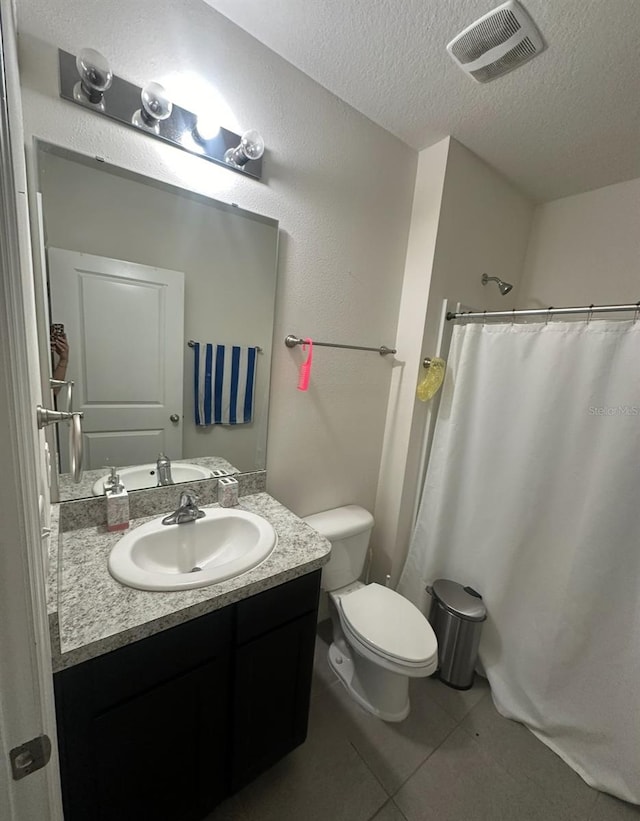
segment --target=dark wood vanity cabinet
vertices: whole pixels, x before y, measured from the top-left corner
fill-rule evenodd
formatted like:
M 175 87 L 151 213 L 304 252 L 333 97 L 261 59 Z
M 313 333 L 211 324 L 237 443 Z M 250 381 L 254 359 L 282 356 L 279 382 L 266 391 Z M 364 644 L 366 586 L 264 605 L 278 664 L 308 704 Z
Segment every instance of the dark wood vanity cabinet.
M 235 654 L 235 669 L 233 703 L 234 738 L 232 748 L 231 785 L 233 790 L 240 788 L 304 741 L 306 737 L 317 617 L 317 604 L 319 592 L 319 574 L 311 574 L 296 581 L 295 586 L 290 588 L 287 604 L 279 592 L 279 587 L 239 603 L 237 614 L 237 646 Z M 304 612 L 304 602 L 316 602 L 315 610 Z M 287 612 L 297 612 L 297 618 L 286 619 Z
M 299 745 L 306 737 L 320 578 L 319 570 L 282 585 L 55 674 L 55 688 L 65 821 L 199 821 L 219 802 Z

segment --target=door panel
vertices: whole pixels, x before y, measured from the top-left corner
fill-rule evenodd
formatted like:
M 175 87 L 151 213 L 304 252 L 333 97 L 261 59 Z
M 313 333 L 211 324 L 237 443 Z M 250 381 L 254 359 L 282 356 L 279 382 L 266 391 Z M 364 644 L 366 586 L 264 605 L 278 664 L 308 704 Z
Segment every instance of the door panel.
M 317 611 L 313 611 L 238 648 L 236 653 L 234 707 L 234 746 L 232 758 L 232 789 L 239 789 L 306 740 Z
M 155 461 L 157 454 L 166 449 L 166 442 L 165 431 L 161 430 L 123 431 L 108 431 L 92 433 L 85 433 L 84 438 L 86 467 L 90 464 L 100 467 L 109 464 L 123 465 L 128 464 L 143 464 Z M 113 454 L 122 452 L 127 455 L 117 462 L 113 462 Z M 148 453 L 154 454 L 150 459 Z
M 161 450 L 173 459 L 182 457 L 182 424 L 170 422 L 171 413 L 182 416 L 184 321 L 184 273 L 54 248 L 48 248 L 48 257 L 51 292 L 51 322 L 64 324 L 70 348 L 67 377 L 75 382 L 74 409 L 84 411 L 83 427 L 86 450 L 85 469 L 100 468 L 106 464 L 125 465 L 154 461 Z M 69 463 L 66 425 L 60 429 L 60 467 L 66 473 Z
M 115 407 L 126 414 L 127 408 L 120 405 L 134 404 L 138 406 L 160 404 L 163 394 L 163 368 L 157 357 L 162 348 L 164 329 L 163 283 L 127 282 L 119 278 L 97 276 L 90 272 L 78 272 L 81 301 L 81 338 L 79 342 L 84 352 L 84 404 L 98 406 L 112 412 Z
M 227 789 L 226 759 L 228 712 L 225 708 L 228 698 L 228 678 L 226 658 L 220 658 L 196 670 L 162 685 L 109 711 L 92 723 L 92 746 L 95 756 L 96 812 L 91 816 L 98 821 L 183 821 L 200 818 L 220 801 Z

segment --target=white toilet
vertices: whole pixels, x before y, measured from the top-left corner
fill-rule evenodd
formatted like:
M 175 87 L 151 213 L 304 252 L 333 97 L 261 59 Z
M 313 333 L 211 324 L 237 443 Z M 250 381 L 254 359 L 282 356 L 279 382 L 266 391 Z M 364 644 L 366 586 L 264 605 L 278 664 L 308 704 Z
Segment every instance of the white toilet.
M 409 601 L 393 590 L 375 583 L 366 585 L 359 581 L 366 559 L 370 534 L 374 521 L 370 513 L 357 505 L 349 505 L 308 516 L 303 520 L 332 543 L 331 557 L 322 574 L 322 588 L 329 593 L 329 603 L 333 627 L 333 641 L 329 650 L 330 665 L 352 696 L 363 708 L 386 721 L 401 721 L 408 715 L 410 708 L 408 690 L 409 678 L 431 676 L 437 669 L 437 643 L 435 635 L 425 616 Z

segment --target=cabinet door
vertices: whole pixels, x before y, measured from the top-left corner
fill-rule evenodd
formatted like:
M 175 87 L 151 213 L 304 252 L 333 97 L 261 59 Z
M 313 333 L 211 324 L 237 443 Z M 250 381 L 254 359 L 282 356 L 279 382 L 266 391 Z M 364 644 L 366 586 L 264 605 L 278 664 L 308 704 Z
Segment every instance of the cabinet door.
M 62 671 L 54 675 L 65 821 L 186 821 L 203 816 L 229 790 L 230 696 L 232 608 L 224 608 Z
M 234 742 L 232 760 L 232 788 L 237 790 L 306 739 L 317 613 L 313 611 L 239 647 L 236 652 L 234 712 Z
M 227 766 L 228 732 L 228 677 L 225 663 L 217 660 L 154 688 L 94 718 L 90 731 L 94 762 L 95 812 L 91 819 L 103 821 L 187 821 L 200 818 L 220 800 L 228 789 Z

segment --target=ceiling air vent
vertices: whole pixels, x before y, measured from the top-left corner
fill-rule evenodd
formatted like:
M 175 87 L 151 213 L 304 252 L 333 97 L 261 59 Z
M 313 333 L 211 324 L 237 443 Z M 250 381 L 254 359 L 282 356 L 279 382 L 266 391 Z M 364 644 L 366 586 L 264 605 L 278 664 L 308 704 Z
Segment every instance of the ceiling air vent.
M 515 0 L 510 0 L 482 17 L 456 36 L 447 46 L 447 50 L 457 65 L 477 82 L 486 83 L 513 70 L 542 52 L 545 46 L 539 31 L 524 8 Z

